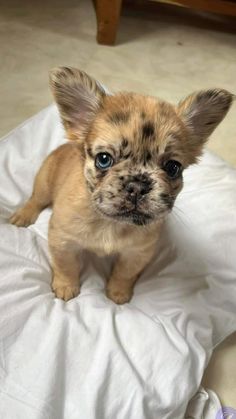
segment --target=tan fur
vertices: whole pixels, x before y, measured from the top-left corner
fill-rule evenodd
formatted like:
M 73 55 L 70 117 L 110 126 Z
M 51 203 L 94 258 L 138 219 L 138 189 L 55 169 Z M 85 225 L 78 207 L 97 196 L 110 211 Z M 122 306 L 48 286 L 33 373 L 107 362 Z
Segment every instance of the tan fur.
M 68 136 L 72 141 L 60 147 L 48 156 L 36 177 L 32 196 L 26 204 L 11 217 L 10 222 L 19 226 L 26 226 L 34 222 L 42 209 L 50 205 L 54 208 L 49 227 L 49 246 L 52 258 L 53 278 L 52 287 L 57 297 L 68 300 L 78 295 L 80 290 L 79 279 L 80 261 L 79 257 L 81 249 L 87 249 L 99 255 L 117 254 L 117 259 L 107 286 L 107 296 L 120 305 L 129 301 L 132 295 L 135 282 L 153 255 L 163 222 L 173 205 L 176 197 L 182 187 L 182 174 L 172 180 L 167 173 L 165 167 L 167 161 L 174 160 L 180 163 L 183 169 L 196 161 L 208 136 L 227 113 L 232 101 L 232 95 L 224 90 L 205 91 L 192 95 L 176 107 L 155 98 L 131 93 L 121 93 L 111 96 L 106 95 L 103 88 L 92 78 L 76 69 L 68 68 L 58 68 L 51 73 L 50 83 Z M 105 171 L 96 167 L 96 157 L 100 152 L 112 154 L 113 166 Z M 139 189 L 132 191 L 127 192 L 130 186 Z

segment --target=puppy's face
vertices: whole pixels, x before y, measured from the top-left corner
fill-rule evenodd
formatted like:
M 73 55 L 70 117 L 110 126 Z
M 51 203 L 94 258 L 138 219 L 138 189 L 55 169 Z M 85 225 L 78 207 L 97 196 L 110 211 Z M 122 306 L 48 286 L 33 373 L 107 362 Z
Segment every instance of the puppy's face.
M 108 96 L 104 99 L 102 109 L 98 112 L 85 142 L 86 158 L 84 171 L 94 207 L 103 215 L 124 222 L 139 225 L 144 225 L 163 218 L 172 208 L 176 197 L 182 187 L 182 172 L 186 164 L 186 160 L 183 145 L 186 140 L 186 133 L 183 125 L 172 106 L 152 98 L 133 94 L 119 94 L 112 96 Z
M 177 107 L 152 97 L 129 93 L 121 93 L 113 95 L 107 95 L 101 86 L 93 79 L 86 74 L 76 69 L 63 67 L 55 70 L 51 73 L 51 86 L 57 102 L 68 137 L 79 142 L 83 148 L 85 154 L 84 173 L 92 204 L 95 210 L 103 216 L 120 222 L 138 225 L 145 225 L 160 220 L 172 209 L 176 198 L 182 187 L 182 172 L 190 164 L 195 163 L 202 150 L 203 145 L 211 133 L 226 114 L 232 102 L 233 95 L 224 90 L 216 89 L 198 92 L 191 95 L 183 100 Z

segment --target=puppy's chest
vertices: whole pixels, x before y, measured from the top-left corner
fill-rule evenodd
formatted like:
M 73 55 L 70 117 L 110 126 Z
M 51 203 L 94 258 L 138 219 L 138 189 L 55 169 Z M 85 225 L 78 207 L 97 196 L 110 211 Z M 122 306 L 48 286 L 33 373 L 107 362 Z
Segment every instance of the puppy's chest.
M 124 249 L 132 247 L 137 243 L 137 239 L 136 235 L 132 232 L 127 232 L 121 229 L 117 228 L 110 224 L 105 222 L 106 223 L 100 223 L 84 226 L 78 237 L 82 247 L 83 247 L 94 252 L 100 256 L 117 253 L 124 251 Z

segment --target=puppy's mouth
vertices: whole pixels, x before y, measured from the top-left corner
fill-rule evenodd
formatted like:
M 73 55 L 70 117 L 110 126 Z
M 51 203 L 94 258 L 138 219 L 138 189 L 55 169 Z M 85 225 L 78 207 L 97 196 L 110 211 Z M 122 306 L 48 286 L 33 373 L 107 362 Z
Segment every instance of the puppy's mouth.
M 153 219 L 153 218 L 150 214 L 142 212 L 138 210 L 134 209 L 135 210 L 127 211 L 123 211 L 116 214 L 114 216 L 121 220 L 130 222 L 136 225 L 145 225 L 150 223 Z
M 136 209 L 130 210 L 121 211 L 114 213 L 107 213 L 99 208 L 99 212 L 101 212 L 104 216 L 115 220 L 120 222 L 124 222 L 130 224 L 134 224 L 138 226 L 143 226 L 148 224 L 154 220 L 153 216 L 147 213 L 145 213 Z
M 104 200 L 100 193 L 92 200 L 94 207 L 94 209 L 104 217 L 117 222 L 122 223 L 139 226 L 143 226 L 160 221 L 172 210 L 168 207 L 161 202 L 160 202 L 158 207 L 149 208 L 148 202 L 134 203 L 123 201 L 110 205 L 110 202 L 104 201 Z

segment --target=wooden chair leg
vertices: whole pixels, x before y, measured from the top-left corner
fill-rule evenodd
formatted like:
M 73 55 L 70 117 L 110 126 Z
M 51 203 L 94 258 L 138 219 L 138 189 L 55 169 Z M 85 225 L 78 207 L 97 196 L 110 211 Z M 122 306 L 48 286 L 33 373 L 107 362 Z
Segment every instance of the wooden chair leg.
M 121 10 L 122 0 L 94 0 L 95 5 L 97 18 L 97 42 L 100 44 L 110 45 L 114 45 L 116 37 L 119 21 Z

